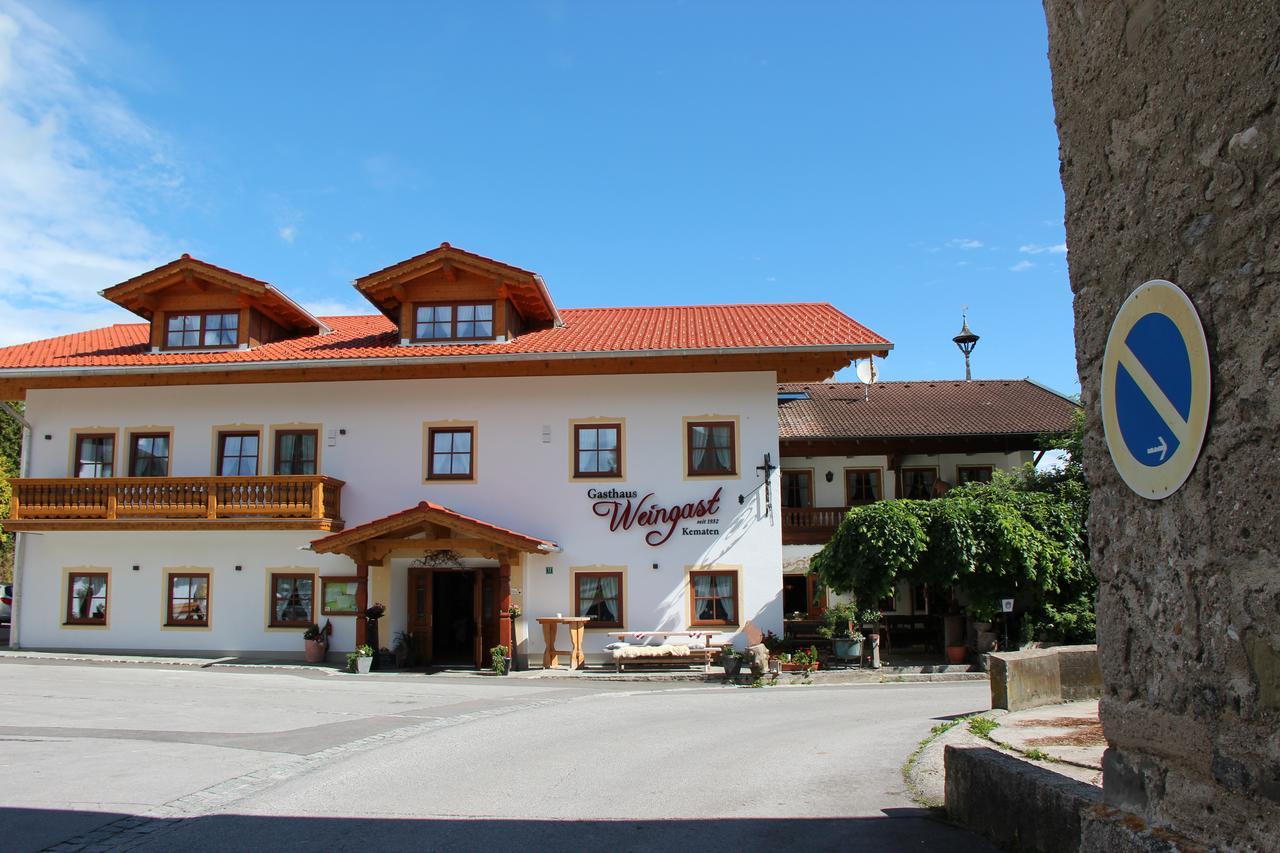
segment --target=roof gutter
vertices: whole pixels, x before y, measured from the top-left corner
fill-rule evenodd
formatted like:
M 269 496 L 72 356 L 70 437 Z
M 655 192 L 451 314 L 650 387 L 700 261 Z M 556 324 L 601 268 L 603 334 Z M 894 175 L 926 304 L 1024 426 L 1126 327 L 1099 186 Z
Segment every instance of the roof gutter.
M 190 364 L 115 365 L 0 369 L 0 379 L 16 379 L 55 376 L 151 374 L 161 373 L 188 374 L 224 372 L 238 372 L 308 368 L 318 370 L 345 367 L 462 364 L 484 364 L 513 362 L 577 360 L 591 358 L 616 359 L 703 355 L 720 356 L 813 353 L 880 353 L 892 349 L 893 345 L 887 342 L 883 344 L 719 348 L 531 353 L 480 354 L 463 356 L 374 357 L 338 359 L 295 359 L 276 361 L 245 361 Z

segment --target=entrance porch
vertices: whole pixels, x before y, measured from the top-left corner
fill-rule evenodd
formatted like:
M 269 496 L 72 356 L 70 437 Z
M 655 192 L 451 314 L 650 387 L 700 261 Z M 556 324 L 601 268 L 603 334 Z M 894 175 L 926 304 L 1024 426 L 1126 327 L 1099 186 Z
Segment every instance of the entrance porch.
M 512 580 L 523 578 L 526 555 L 555 553 L 560 548 L 552 541 L 522 534 L 426 501 L 402 511 L 313 541 L 309 548 L 316 553 L 345 554 L 355 565 L 357 612 L 362 614 L 372 600 L 387 605 L 387 613 L 379 626 L 378 646 L 390 648 L 401 630 L 407 635 L 414 666 L 460 665 L 481 668 L 488 664 L 489 649 L 502 644 L 514 653 L 513 621 L 508 617 L 512 603 Z M 356 646 L 372 641 L 365 618 L 356 616 Z

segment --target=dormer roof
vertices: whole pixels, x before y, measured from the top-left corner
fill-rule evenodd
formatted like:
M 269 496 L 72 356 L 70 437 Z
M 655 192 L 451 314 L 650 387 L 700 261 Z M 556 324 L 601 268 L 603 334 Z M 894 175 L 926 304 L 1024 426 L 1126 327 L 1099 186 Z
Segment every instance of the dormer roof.
M 160 301 L 159 293 L 181 284 L 199 291 L 224 291 L 237 307 L 253 307 L 287 329 L 303 335 L 331 332 L 328 326 L 271 284 L 183 254 L 178 259 L 101 291 L 103 297 L 147 320 L 151 320 Z
M 385 315 L 394 320 L 398 318 L 399 306 L 406 301 L 404 283 L 438 273 L 443 281 L 452 281 L 460 269 L 494 281 L 527 322 L 534 326 L 562 326 L 561 316 L 539 274 L 454 247 L 445 241 L 439 247 L 358 278 L 354 283 L 355 288 Z

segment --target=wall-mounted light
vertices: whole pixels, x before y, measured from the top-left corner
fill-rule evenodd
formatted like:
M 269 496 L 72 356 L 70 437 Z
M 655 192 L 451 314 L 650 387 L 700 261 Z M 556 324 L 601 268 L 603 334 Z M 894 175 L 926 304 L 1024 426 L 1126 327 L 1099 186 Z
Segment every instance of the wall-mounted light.
M 344 436 L 347 434 L 347 430 L 345 428 L 341 428 L 340 430 L 339 428 L 339 434 Z
M 238 572 L 242 571 L 242 565 L 235 565 L 234 568 L 235 571 Z
M 655 563 L 652 564 L 652 569 L 654 570 L 658 570 L 659 568 L 659 564 L 655 562 Z
M 829 483 L 833 481 L 834 475 L 832 471 L 827 471 L 825 475 L 825 480 Z
M 136 572 L 141 570 L 139 565 L 132 565 L 132 571 Z
M 52 440 L 52 435 L 50 434 L 45 434 L 44 437 L 45 440 Z

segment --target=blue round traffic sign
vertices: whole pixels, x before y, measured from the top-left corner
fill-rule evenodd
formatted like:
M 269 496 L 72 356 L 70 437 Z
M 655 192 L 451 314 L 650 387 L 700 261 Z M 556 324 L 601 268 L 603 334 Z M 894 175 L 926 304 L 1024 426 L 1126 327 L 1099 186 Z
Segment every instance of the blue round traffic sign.
M 1208 423 L 1210 380 L 1208 347 L 1197 312 L 1183 291 L 1167 281 L 1158 280 L 1145 283 L 1131 294 L 1118 313 L 1110 332 L 1103 361 L 1102 406 L 1104 431 L 1112 459 L 1125 482 L 1137 493 L 1152 499 L 1164 499 L 1183 485 L 1199 457 Z

